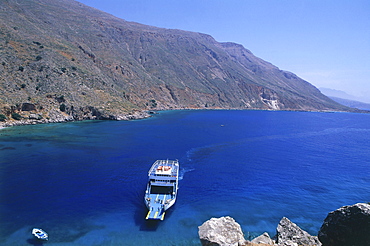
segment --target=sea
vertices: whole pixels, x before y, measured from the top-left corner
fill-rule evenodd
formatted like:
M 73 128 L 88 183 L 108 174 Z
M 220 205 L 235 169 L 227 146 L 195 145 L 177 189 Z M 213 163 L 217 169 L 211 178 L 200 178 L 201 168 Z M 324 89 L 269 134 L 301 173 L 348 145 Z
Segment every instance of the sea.
M 162 111 L 147 119 L 131 121 L 91 121 L 21 126 L 0 129 L 0 245 L 98 246 L 109 245 L 185 245 L 201 245 L 197 228 L 212 217 L 230 216 L 240 224 L 247 240 L 266 232 L 272 237 L 280 220 L 286 217 L 312 235 L 316 235 L 328 213 L 346 205 L 370 201 L 370 114 L 272 111 L 204 110 L 185 110 L 181 111 Z M 164 221 L 145 221 L 147 210 L 144 204 L 144 195 L 150 166 L 156 159 L 177 159 L 180 163 L 180 177 L 177 203 L 166 213 Z M 32 238 L 31 231 L 34 227 L 44 229 L 49 235 L 49 240 L 46 244 Z

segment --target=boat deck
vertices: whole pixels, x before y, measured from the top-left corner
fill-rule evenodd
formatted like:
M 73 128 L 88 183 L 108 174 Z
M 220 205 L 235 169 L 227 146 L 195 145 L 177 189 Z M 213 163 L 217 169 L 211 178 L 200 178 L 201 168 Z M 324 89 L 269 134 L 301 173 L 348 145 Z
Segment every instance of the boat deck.
M 149 198 L 151 201 L 150 205 L 150 209 L 147 214 L 146 219 L 150 219 L 163 220 L 165 215 L 164 204 L 167 201 L 165 200 L 169 198 L 172 196 L 165 194 L 151 194 L 150 193 Z
M 149 171 L 149 176 L 163 176 L 176 177 L 176 176 L 178 173 L 178 163 L 177 161 L 165 160 L 157 160 L 152 166 Z

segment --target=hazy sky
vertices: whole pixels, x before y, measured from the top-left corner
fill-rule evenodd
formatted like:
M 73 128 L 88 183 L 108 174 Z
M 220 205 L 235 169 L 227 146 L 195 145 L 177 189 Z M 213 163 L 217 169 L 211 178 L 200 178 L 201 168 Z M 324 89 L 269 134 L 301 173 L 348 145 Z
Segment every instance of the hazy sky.
M 364 97 L 370 102 L 370 0 L 365 0 L 77 0 L 80 2 L 112 14 L 126 20 L 159 27 L 179 29 L 204 33 L 211 35 L 219 42 L 233 42 L 241 44 L 257 56 L 275 65 L 283 70 L 291 71 L 317 87 L 325 87 L 344 91 L 355 96 Z

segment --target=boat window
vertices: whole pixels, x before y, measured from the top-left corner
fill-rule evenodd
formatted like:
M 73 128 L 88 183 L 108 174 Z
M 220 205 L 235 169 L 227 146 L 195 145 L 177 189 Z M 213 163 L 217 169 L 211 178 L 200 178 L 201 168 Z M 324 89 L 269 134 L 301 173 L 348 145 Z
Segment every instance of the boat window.
M 173 190 L 173 187 L 171 186 L 151 186 L 151 192 L 149 193 L 156 194 L 172 194 Z

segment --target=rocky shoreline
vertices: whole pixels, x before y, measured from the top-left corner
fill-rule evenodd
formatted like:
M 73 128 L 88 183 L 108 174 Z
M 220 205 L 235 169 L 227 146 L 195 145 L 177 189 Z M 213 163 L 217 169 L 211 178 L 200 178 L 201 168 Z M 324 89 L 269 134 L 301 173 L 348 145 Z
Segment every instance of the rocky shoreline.
M 246 240 L 240 225 L 231 217 L 212 218 L 201 225 L 198 229 L 199 238 L 203 246 L 236 246 L 259 245 L 291 246 L 361 246 L 370 245 L 370 204 L 366 203 L 359 203 L 349 206 L 344 206 L 328 214 L 317 236 L 313 236 L 309 234 L 287 218 L 283 216 L 277 227 L 275 236 L 271 238 L 266 232 L 250 241 Z
M 15 119 L 9 118 L 5 121 L 0 122 L 0 129 L 2 128 L 15 126 L 30 125 L 42 124 L 53 123 L 59 123 L 76 121 L 91 120 L 115 120 L 119 121 L 124 120 L 135 120 L 144 119 L 149 117 L 156 112 L 150 111 L 134 111 L 129 113 L 115 114 L 102 114 L 96 115 L 89 113 L 82 115 L 65 114 L 55 111 L 50 111 L 46 117 L 40 114 L 36 113 L 22 114 L 20 119 Z

